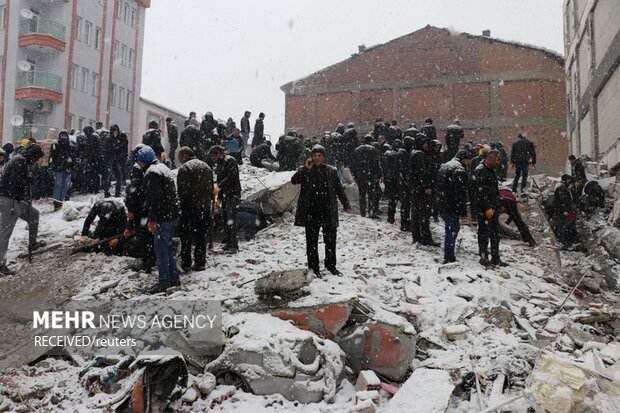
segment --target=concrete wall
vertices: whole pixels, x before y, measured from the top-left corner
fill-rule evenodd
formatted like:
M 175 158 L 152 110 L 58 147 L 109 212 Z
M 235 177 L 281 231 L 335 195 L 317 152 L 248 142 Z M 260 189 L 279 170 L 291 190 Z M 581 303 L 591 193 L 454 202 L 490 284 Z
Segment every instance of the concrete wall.
M 565 133 L 565 90 L 562 58 L 550 52 L 466 34 L 455 34 L 446 30 L 428 26 L 418 31 L 354 55 L 350 58 L 298 81 L 292 82 L 282 87 L 286 95 L 286 127 L 297 129 L 306 135 L 318 135 L 327 130 L 333 130 L 338 122 L 354 121 L 362 133 L 371 130 L 376 116 L 388 121 L 395 119 L 405 129 L 413 120 L 420 126 L 426 117 L 431 116 L 440 130 L 459 117 L 469 139 L 501 139 L 509 148 L 520 131 L 525 131 L 537 146 L 540 155 L 539 165 L 543 171 L 558 171 L 564 168 L 568 149 Z

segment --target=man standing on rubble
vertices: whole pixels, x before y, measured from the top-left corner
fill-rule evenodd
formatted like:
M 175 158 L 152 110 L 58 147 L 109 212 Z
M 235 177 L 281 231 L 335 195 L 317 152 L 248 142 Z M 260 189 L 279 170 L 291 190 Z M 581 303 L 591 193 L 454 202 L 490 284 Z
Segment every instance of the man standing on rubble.
M 301 189 L 296 210 L 295 225 L 305 227 L 306 237 L 306 250 L 308 262 L 308 267 L 315 275 L 320 276 L 318 245 L 319 230 L 323 228 L 323 237 L 325 245 L 325 267 L 332 274 L 341 276 L 343 274 L 336 268 L 336 246 L 338 221 L 338 198 L 342 204 L 345 212 L 351 212 L 349 202 L 335 168 L 325 164 L 325 149 L 319 145 L 315 145 L 311 152 L 311 158 L 307 159 L 303 167 L 299 168 L 290 181 L 296 185 L 301 183 Z
M 418 242 L 423 245 L 432 246 L 440 246 L 432 238 L 430 227 L 430 220 L 436 169 L 434 168 L 432 159 L 430 155 L 430 149 L 431 139 L 423 134 L 418 134 L 419 142 L 418 146 L 412 152 L 409 159 L 408 169 L 411 182 L 411 203 L 412 207 L 411 226 L 412 238 L 414 243 Z
M 224 148 L 220 146 L 215 146 L 211 148 L 209 153 L 212 161 L 215 166 L 215 172 L 217 179 L 217 186 L 213 192 L 221 202 L 222 215 L 225 223 L 224 252 L 234 254 L 238 252 L 237 215 L 237 206 L 239 205 L 241 196 L 241 186 L 237 161 L 231 156 L 224 154 Z
M 511 162 L 515 171 L 515 175 L 512 187 L 512 191 L 516 193 L 519 180 L 521 177 L 521 192 L 524 192 L 527 185 L 527 180 L 529 172 L 530 162 L 533 169 L 536 164 L 536 152 L 534 144 L 522 133 L 519 133 L 517 139 L 513 144 L 511 152 Z
M 486 159 L 475 169 L 473 177 L 476 190 L 475 197 L 475 201 L 477 205 L 478 240 L 480 259 L 480 264 L 484 266 L 507 266 L 500 258 L 499 249 L 499 223 L 498 219 L 500 203 L 499 198 L 499 193 L 498 178 L 495 171 L 497 166 L 501 161 L 501 156 L 498 150 L 492 150 L 487 153 Z M 490 242 L 491 248 L 491 260 L 489 260 L 488 246 Z

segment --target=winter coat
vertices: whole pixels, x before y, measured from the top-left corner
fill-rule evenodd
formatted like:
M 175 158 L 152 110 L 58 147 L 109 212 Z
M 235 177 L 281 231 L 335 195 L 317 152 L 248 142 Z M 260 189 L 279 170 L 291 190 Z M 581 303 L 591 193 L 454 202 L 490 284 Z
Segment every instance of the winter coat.
M 351 157 L 354 151 L 360 144 L 357 132 L 355 128 L 347 128 L 343 135 L 343 140 L 345 151 L 347 157 Z
M 381 168 L 384 180 L 386 196 L 390 197 L 398 195 L 399 188 L 401 169 L 401 163 L 399 153 L 393 149 L 389 149 L 382 155 L 381 162 Z
M 134 214 L 134 220 L 130 222 L 131 226 L 140 225 L 145 226 L 146 224 L 141 222 L 142 218 L 148 218 L 148 210 L 146 206 L 143 182 L 144 175 L 142 169 L 135 163 L 130 172 L 130 183 L 126 188 L 125 204 L 128 211 Z
M 215 139 L 217 134 L 213 130 L 218 128 L 218 122 L 211 116 L 206 116 L 202 121 L 200 125 L 200 130 L 204 136 L 208 139 L 213 141 L 218 139 Z
M 77 156 L 75 145 L 71 142 L 69 136 L 65 137 L 60 137 L 57 142 L 52 145 L 50 156 L 50 162 L 53 170 L 57 172 L 71 172 L 76 164 Z
M 99 218 L 95 237 L 104 236 L 109 237 L 122 234 L 127 224 L 127 217 L 124 205 L 119 201 L 105 198 L 99 200 L 94 204 L 84 222 L 82 232 L 82 236 L 88 236 L 90 228 L 95 218 Z
M 536 152 L 534 144 L 531 141 L 524 137 L 520 137 L 513 143 L 511 153 L 511 163 L 516 164 L 522 163 L 531 162 L 532 166 L 536 164 Z
M 192 216 L 199 216 L 206 214 L 210 211 L 213 197 L 213 172 L 210 166 L 206 163 L 198 159 L 191 159 L 182 165 L 178 170 L 177 181 L 178 195 L 181 211 L 181 215 L 189 217 Z
M 88 163 L 92 165 L 96 165 L 100 163 L 102 159 L 103 152 L 102 147 L 101 140 L 98 134 L 93 133 L 86 137 L 84 149 L 83 157 Z
M 242 134 L 249 134 L 250 132 L 250 125 L 249 118 L 245 116 L 243 116 L 240 121 L 240 129 Z
M 28 176 L 28 169 L 29 163 L 25 155 L 25 150 L 20 154 L 14 153 L 9 160 L 4 166 L 4 170 L 0 177 L 0 197 L 6 197 L 11 198 L 17 201 L 22 201 L 29 198 L 28 190 L 32 180 Z
M 404 132 L 404 136 L 408 136 L 414 138 L 418 135 L 419 131 L 414 127 L 410 127 Z
M 262 167 L 261 161 L 265 159 L 275 161 L 276 158 L 273 155 L 271 151 L 271 146 L 266 143 L 263 143 L 253 149 L 250 155 L 250 161 L 252 165 L 258 167 Z
M 143 135 L 142 142 L 143 144 L 151 147 L 157 156 L 157 157 L 161 157 L 162 153 L 165 151 L 163 146 L 161 142 L 161 132 L 157 129 L 150 129 Z
M 439 167 L 437 182 L 437 190 L 438 200 L 437 204 L 442 211 L 460 216 L 467 216 L 467 187 L 468 175 L 466 167 L 457 159 L 453 159 Z
M 258 118 L 255 123 L 254 132 L 254 136 L 252 141 L 252 145 L 255 147 L 259 145 L 265 141 L 264 132 L 264 123 L 262 119 Z
M 570 169 L 572 169 L 571 174 L 576 181 L 582 182 L 586 182 L 587 178 L 585 168 L 582 161 L 579 159 L 577 159 Z
M 388 129 L 386 139 L 389 144 L 392 144 L 394 140 L 398 139 L 402 139 L 402 132 L 401 128 L 395 125 L 391 125 Z
M 437 132 L 435 126 L 432 124 L 425 123 L 422 127 L 421 129 L 421 133 L 422 133 L 428 137 L 431 141 L 437 139 Z
M 128 144 L 129 146 L 128 138 L 126 134 L 120 131 L 120 128 L 116 125 L 112 125 L 110 129 L 109 143 L 111 147 L 110 159 L 114 161 L 125 161 L 128 156 Z M 118 131 L 118 136 L 114 137 L 114 131 Z
M 483 162 L 474 169 L 473 177 L 475 188 L 475 200 L 478 212 L 484 214 L 486 210 L 491 209 L 497 211 L 499 204 L 499 191 L 497 175 L 495 169 L 487 166 L 485 162 Z
M 399 164 L 399 189 L 409 191 L 411 187 L 411 178 L 409 170 L 409 164 L 410 152 L 403 148 L 400 148 L 397 155 Z
M 236 159 L 229 155 L 224 155 L 218 162 L 215 168 L 215 172 L 217 177 L 217 184 L 220 189 L 220 195 L 224 197 L 240 197 L 241 193 L 241 187 L 238 166 Z
M 145 199 L 145 204 L 149 221 L 162 222 L 166 222 L 178 219 L 179 215 L 179 204 L 174 180 L 168 167 L 156 160 L 152 163 L 146 166 L 144 171 L 143 188 Z
M 354 151 L 350 166 L 351 172 L 356 180 L 379 180 L 381 176 L 381 154 L 371 145 L 364 144 L 358 147 Z
M 373 135 L 376 140 L 379 136 L 383 136 L 387 139 L 388 132 L 388 128 L 384 122 L 382 121 L 378 121 L 380 122 L 375 122 L 373 129 Z
M 573 196 L 573 192 L 571 188 L 563 182 L 560 182 L 556 187 L 554 192 L 554 196 L 552 210 L 554 214 L 560 215 L 566 212 L 573 212 L 575 208 L 575 200 Z
M 292 136 L 285 136 L 280 145 L 278 150 L 277 159 L 280 165 L 280 171 L 290 171 L 295 170 L 298 164 L 297 162 L 302 154 L 304 149 L 298 139 Z
M 179 140 L 179 136 L 178 129 L 175 122 L 171 120 L 171 122 L 167 124 L 168 141 L 169 143 L 170 148 L 175 148 L 178 146 Z
M 432 189 L 435 181 L 435 172 L 433 160 L 427 152 L 417 149 L 419 150 L 413 150 L 409 159 L 408 168 L 412 193 L 417 194 L 423 193 L 428 189 Z
M 460 143 L 464 136 L 464 130 L 460 125 L 456 124 L 452 124 L 447 126 L 445 137 L 446 144 L 447 148 L 452 149 L 456 149 L 460 147 Z
M 300 194 L 298 200 L 294 224 L 297 226 L 306 226 L 309 217 L 317 212 L 312 210 L 313 203 L 317 203 L 327 211 L 324 224 L 329 227 L 334 228 L 338 227 L 339 223 L 338 214 L 338 198 L 346 211 L 350 208 L 348 199 L 337 173 L 337 168 L 324 164 L 319 167 L 314 166 L 309 170 L 303 166 L 298 169 L 291 179 L 292 184 L 301 184 Z M 313 189 L 319 182 L 317 181 L 323 181 L 319 184 L 326 187 L 327 193 L 323 194 L 315 194 Z
M 181 133 L 180 142 L 180 147 L 188 147 L 192 149 L 198 159 L 204 159 L 204 149 L 202 132 L 200 131 L 199 127 L 190 123 Z

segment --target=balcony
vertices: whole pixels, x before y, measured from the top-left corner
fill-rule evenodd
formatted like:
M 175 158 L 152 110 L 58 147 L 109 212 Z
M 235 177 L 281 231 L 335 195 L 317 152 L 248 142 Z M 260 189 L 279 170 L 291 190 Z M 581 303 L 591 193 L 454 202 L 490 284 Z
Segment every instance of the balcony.
M 23 125 L 15 128 L 14 141 L 20 141 L 23 139 L 35 138 L 37 141 L 46 139 L 48 130 L 53 126 L 43 125 Z M 57 131 L 60 131 L 57 127 Z
M 50 100 L 57 103 L 62 102 L 62 78 L 56 74 L 44 72 L 32 72 L 19 72 L 17 78 L 16 99 L 39 99 Z
M 19 46 L 22 47 L 44 51 L 53 50 L 64 52 L 66 45 L 66 30 L 65 26 L 55 21 L 39 18 L 33 19 L 22 19 L 19 24 Z

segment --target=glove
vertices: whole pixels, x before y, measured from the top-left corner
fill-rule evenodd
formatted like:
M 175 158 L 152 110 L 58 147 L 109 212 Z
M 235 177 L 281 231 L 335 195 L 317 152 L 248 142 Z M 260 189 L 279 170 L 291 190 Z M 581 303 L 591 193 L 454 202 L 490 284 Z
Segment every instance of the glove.
M 516 169 L 516 165 L 515 164 L 511 164 L 511 167 L 513 170 Z
M 221 200 L 217 199 L 215 202 L 215 207 L 217 208 L 221 208 Z
M 123 233 L 123 237 L 128 238 L 132 236 L 133 235 L 131 230 L 127 229 L 125 229 L 125 231 Z
M 487 219 L 490 219 L 494 216 L 495 212 L 493 209 L 488 209 L 485 211 L 485 215 Z
M 111 248 L 115 248 L 119 245 L 119 241 L 118 238 L 113 238 L 115 239 L 110 240 L 108 244 L 109 247 Z
M 574 212 L 570 212 L 566 213 L 567 218 L 569 222 L 573 222 L 575 217 L 575 216 Z
M 217 196 L 220 192 L 220 188 L 216 185 L 214 185 L 212 193 Z

